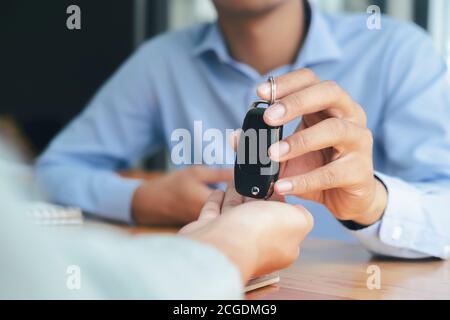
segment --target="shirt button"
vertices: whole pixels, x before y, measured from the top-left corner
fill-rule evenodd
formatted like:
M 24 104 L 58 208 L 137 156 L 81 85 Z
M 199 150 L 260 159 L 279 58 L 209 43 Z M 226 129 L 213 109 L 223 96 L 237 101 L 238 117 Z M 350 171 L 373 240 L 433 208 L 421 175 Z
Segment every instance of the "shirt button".
M 391 236 L 393 240 L 399 240 L 401 238 L 403 230 L 402 228 L 397 226 L 398 227 L 395 227 L 393 231 Z

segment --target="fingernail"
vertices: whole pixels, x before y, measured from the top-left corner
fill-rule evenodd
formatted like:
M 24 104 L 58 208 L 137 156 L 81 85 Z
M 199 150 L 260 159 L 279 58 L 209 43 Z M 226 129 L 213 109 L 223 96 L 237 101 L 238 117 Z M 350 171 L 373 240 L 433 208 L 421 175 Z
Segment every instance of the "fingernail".
M 293 186 L 292 182 L 288 181 L 278 181 L 276 184 L 276 189 L 278 193 L 285 193 L 289 192 L 293 190 Z
M 280 142 L 273 144 L 269 149 L 269 153 L 270 157 L 274 157 L 277 159 L 279 159 L 284 156 L 288 154 L 290 150 L 290 147 L 288 143 L 284 141 L 280 141 Z
M 261 84 L 257 87 L 257 94 L 260 96 L 268 97 L 271 93 L 271 88 L 269 83 L 266 82 Z
M 265 112 L 265 116 L 267 116 L 270 120 L 275 121 L 281 119 L 285 115 L 286 111 L 285 107 L 281 104 L 278 103 L 268 108 Z

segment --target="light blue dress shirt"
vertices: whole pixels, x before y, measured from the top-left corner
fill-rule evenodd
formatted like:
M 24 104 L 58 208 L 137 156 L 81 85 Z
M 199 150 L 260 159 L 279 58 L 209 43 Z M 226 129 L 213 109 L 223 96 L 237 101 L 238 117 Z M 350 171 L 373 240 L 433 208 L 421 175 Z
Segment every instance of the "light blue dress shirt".
M 273 70 L 270 74 L 277 76 L 299 68 L 310 68 L 323 80 L 335 80 L 365 109 L 375 141 L 373 157 L 377 175 L 385 184 L 389 193 L 388 206 L 381 221 L 364 230 L 347 232 L 323 206 L 294 199 L 289 200 L 303 203 L 315 216 L 313 236 L 346 239 L 356 238 L 372 252 L 396 257 L 417 258 L 431 256 L 450 259 L 450 87 L 446 78 L 447 68 L 441 57 L 436 52 L 428 36 L 417 27 L 382 17 L 382 30 L 368 30 L 365 15 L 337 16 L 324 14 L 312 7 L 310 27 L 302 49 L 293 64 Z M 235 60 L 229 54 L 219 27 L 213 23 L 200 25 L 154 38 L 145 44 L 111 77 L 86 108 L 53 142 L 39 160 L 37 168 L 39 179 L 53 201 L 68 205 L 74 205 L 103 217 L 131 222 L 130 205 L 133 193 L 140 182 L 120 178 L 113 171 L 125 168 L 162 146 L 172 149 L 171 133 L 178 128 L 185 128 L 192 132 L 195 120 L 203 120 L 203 129 L 216 128 L 222 130 L 239 128 L 250 103 L 256 99 L 255 91 L 257 85 L 267 80 L 268 75 L 261 75 L 251 67 Z M 299 119 L 285 126 L 285 135 L 293 133 Z

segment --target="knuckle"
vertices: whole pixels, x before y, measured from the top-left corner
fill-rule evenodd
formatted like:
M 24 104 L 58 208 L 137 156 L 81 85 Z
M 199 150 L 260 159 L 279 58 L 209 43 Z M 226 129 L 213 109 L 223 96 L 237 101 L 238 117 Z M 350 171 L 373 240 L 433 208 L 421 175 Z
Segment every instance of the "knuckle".
M 337 180 L 337 172 L 334 170 L 329 169 L 325 169 L 323 172 L 322 179 L 322 184 L 328 186 L 332 186 L 336 184 Z
M 204 213 L 214 213 L 216 210 L 216 204 L 212 202 L 208 202 L 204 204 L 203 209 Z
M 349 128 L 348 129 L 348 124 L 344 121 L 337 118 L 330 118 L 329 121 L 330 130 L 336 135 L 339 137 L 344 137 L 347 135 Z
M 307 68 L 306 68 L 302 70 L 303 75 L 302 76 L 308 79 L 312 82 L 318 82 L 319 80 L 319 79 L 315 73 L 311 69 Z
M 361 157 L 356 157 L 351 165 L 351 167 L 355 169 L 354 170 L 355 174 L 353 174 L 349 175 L 349 180 L 353 183 L 360 183 L 365 181 L 373 176 L 373 172 L 371 160 L 367 157 L 365 157 L 359 156 Z
M 301 132 L 300 132 L 295 135 L 290 137 L 288 142 L 293 150 L 308 150 L 309 147 L 311 143 L 309 138 L 308 135 L 305 134 Z
M 311 189 L 311 183 L 309 178 L 307 177 L 298 177 L 297 179 L 293 179 L 292 184 L 293 182 L 293 187 L 294 191 L 300 194 L 303 193 L 309 192 Z
M 367 117 L 366 113 L 363 108 L 359 105 L 358 106 L 359 119 L 362 125 L 365 126 L 367 125 Z
M 329 94 L 333 96 L 339 95 L 342 93 L 342 89 L 340 87 L 337 83 L 337 82 L 330 80 L 324 82 L 324 85 L 328 93 Z
M 361 147 L 364 150 L 371 151 L 373 147 L 374 142 L 374 138 L 372 133 L 370 129 L 366 128 L 361 129 L 363 130 L 357 130 L 359 131 L 355 134 L 354 138 L 356 141 L 356 145 Z
M 287 101 L 287 107 L 289 110 L 289 106 L 290 106 L 296 109 L 301 108 L 303 104 L 302 100 L 302 95 L 300 92 L 291 95 L 286 99 Z
M 374 143 L 374 139 L 372 131 L 369 129 L 365 129 L 364 131 L 365 143 L 370 147 L 372 147 Z

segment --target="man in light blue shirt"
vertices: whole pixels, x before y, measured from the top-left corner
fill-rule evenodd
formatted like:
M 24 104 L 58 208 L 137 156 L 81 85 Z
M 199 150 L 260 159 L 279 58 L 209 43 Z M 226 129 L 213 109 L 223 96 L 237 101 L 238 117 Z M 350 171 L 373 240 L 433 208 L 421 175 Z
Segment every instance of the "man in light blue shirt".
M 276 76 L 280 103 L 266 112 L 265 120 L 270 124 L 285 124 L 285 143 L 272 150 L 271 157 L 282 162 L 282 178 L 274 188 L 278 194 L 289 196 L 288 201 L 303 203 L 315 216 L 314 236 L 343 237 L 344 227 L 373 253 L 406 258 L 437 257 L 450 259 L 450 88 L 446 79 L 447 69 L 424 32 L 413 26 L 382 17 L 381 30 L 368 30 L 366 15 L 336 16 L 324 14 L 306 2 L 296 0 L 246 1 L 214 0 L 219 16 L 218 23 L 205 24 L 160 36 L 143 45 L 116 73 L 98 93 L 84 112 L 56 138 L 38 162 L 38 175 L 52 200 L 63 204 L 74 205 L 100 216 L 127 222 L 150 223 L 188 222 L 194 219 L 210 191 L 208 185 L 229 180 L 229 172 L 202 167 L 179 170 L 147 182 L 121 178 L 115 173 L 162 146 L 172 149 L 178 141 L 171 140 L 174 130 L 185 128 L 195 135 L 194 122 L 200 120 L 204 130 L 239 128 L 250 103 L 260 97 L 268 98 L 265 82 L 269 74 Z M 203 146 L 194 143 L 193 151 Z

